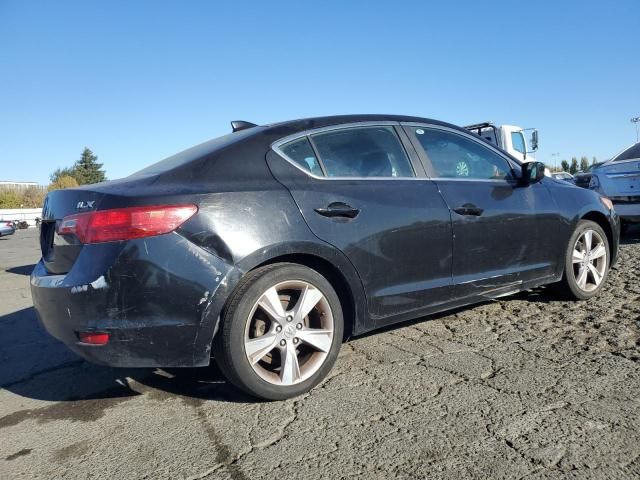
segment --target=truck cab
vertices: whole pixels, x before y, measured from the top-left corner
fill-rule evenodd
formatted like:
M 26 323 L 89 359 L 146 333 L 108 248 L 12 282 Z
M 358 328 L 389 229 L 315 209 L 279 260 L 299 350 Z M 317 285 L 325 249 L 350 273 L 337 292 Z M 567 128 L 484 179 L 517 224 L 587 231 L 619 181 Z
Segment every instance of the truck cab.
M 463 127 L 506 151 L 514 157 L 522 162 L 526 162 L 535 161 L 533 154 L 538 148 L 538 133 L 536 129 L 523 129 L 522 127 L 511 125 L 496 125 L 491 122 L 484 122 L 475 124 Z M 526 136 L 530 137 L 528 142 Z

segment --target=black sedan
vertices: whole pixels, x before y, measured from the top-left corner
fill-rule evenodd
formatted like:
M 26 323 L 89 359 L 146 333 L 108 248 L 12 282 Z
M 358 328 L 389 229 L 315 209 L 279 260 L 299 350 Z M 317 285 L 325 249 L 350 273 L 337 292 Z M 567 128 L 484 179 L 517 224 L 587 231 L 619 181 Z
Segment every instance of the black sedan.
M 589 186 L 593 172 L 605 162 L 598 162 L 590 165 L 586 170 L 577 172 L 574 176 L 575 184 L 580 187 L 585 188 L 589 188 Z
M 333 366 L 343 339 L 391 324 L 549 284 L 566 297 L 586 300 L 600 292 L 617 254 L 620 224 L 609 200 L 596 193 L 544 176 L 544 164 L 522 163 L 462 128 L 425 118 L 378 115 L 355 115 L 298 120 L 263 126 L 233 121 L 234 132 L 177 154 L 121 180 L 51 192 L 45 202 L 41 232 L 42 259 L 31 274 L 34 305 L 48 331 L 86 359 L 107 365 L 134 367 L 206 366 L 214 359 L 231 382 L 254 396 L 279 400 L 301 394 L 319 383 Z

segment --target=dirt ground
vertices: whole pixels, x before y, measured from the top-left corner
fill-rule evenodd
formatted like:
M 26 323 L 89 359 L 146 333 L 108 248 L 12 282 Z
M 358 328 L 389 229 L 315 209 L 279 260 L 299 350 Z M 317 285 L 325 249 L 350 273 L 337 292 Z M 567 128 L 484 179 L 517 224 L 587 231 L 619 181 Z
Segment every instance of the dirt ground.
M 0 243 L 0 478 L 124 478 L 175 479 L 336 478 L 355 477 L 372 478 L 497 479 L 640 478 L 640 228 L 624 237 L 620 259 L 600 297 L 584 303 L 560 302 L 541 289 L 401 326 L 346 343 L 328 380 L 305 396 L 287 402 L 258 403 L 232 389 L 215 369 L 123 370 L 94 366 L 79 359 L 39 328 L 31 303 L 27 277 L 39 256 L 35 231 L 20 231 Z

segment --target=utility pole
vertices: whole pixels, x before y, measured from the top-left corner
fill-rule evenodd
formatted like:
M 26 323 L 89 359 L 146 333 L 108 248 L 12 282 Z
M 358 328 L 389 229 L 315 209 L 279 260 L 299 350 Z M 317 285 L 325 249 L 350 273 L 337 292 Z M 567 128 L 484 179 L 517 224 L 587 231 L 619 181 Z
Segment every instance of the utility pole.
M 635 124 L 636 132 L 636 142 L 640 141 L 639 138 L 639 129 L 640 117 L 634 117 L 630 119 L 631 123 L 633 123 Z
M 559 166 L 558 163 L 558 161 L 560 154 L 561 153 L 557 152 L 551 154 L 552 160 L 552 162 L 554 170 L 557 170 Z

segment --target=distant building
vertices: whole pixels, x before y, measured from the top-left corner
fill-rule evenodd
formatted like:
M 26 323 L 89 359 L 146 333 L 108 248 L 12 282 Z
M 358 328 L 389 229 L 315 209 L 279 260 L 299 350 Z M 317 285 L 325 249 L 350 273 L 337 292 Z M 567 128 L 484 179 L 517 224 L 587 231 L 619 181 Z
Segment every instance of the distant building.
M 26 182 L 4 181 L 0 181 L 0 189 L 3 190 L 11 189 L 12 190 L 21 190 L 26 189 L 30 187 L 38 187 L 38 182 Z

